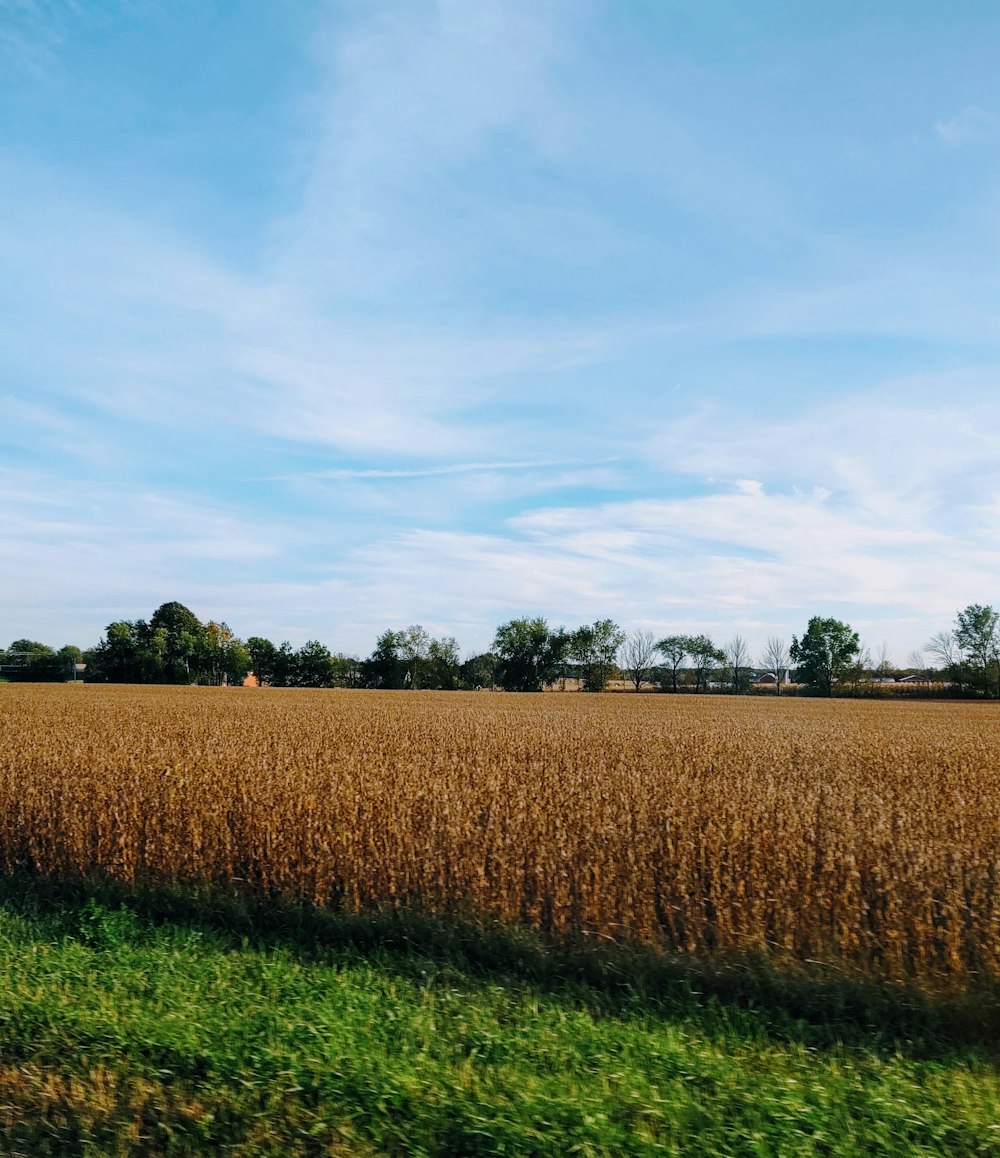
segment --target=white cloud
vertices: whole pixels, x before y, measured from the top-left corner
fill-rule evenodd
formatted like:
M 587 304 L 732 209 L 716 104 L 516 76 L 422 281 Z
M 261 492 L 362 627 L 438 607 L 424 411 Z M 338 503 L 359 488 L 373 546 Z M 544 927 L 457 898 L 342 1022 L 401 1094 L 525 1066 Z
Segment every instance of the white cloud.
M 936 134 L 945 144 L 953 147 L 968 144 L 990 142 L 1000 138 L 1000 115 L 991 111 L 975 105 L 968 105 L 950 119 L 935 121 L 934 130 Z

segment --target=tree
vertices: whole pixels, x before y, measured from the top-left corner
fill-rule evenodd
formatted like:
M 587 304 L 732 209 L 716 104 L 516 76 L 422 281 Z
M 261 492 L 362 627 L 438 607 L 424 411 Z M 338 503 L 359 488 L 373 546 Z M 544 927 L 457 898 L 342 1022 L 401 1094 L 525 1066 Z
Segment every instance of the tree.
M 59 667 L 59 674 L 57 678 L 65 680 L 75 680 L 77 676 L 77 665 L 84 662 L 84 656 L 82 650 L 74 645 L 64 645 L 56 654 Z
M 266 684 L 274 686 L 274 678 L 276 663 L 277 649 L 271 641 L 262 637 L 251 636 L 246 642 L 246 648 L 249 654 L 250 668 L 262 686 Z
M 859 635 L 848 625 L 833 618 L 814 616 L 809 620 L 807 629 L 801 640 L 793 636 L 789 657 L 798 667 L 801 678 L 824 695 L 832 695 L 834 688 L 848 672 L 860 649 Z
M 309 640 L 295 653 L 293 686 L 304 688 L 320 688 L 332 686 L 334 677 L 334 667 L 333 658 L 328 648 L 316 640 Z
M 458 643 L 453 637 L 448 636 L 438 639 L 431 639 L 428 649 L 426 668 L 426 686 L 441 690 L 453 690 L 458 687 L 461 679 L 461 663 Z
M 154 649 L 160 668 L 160 682 L 173 683 L 189 683 L 200 674 L 200 659 L 205 649 L 205 629 L 196 616 L 185 606 L 177 602 L 169 602 L 160 606 L 152 615 L 149 622 L 149 631 L 155 643 Z
M 702 634 L 688 638 L 687 642 L 689 655 L 692 661 L 692 668 L 695 674 L 695 693 L 701 692 L 704 687 L 708 687 L 713 673 L 726 659 L 725 653 L 718 648 L 708 636 Z
M 73 673 L 66 652 L 71 651 L 78 657 L 81 653 L 77 648 L 65 648 L 58 654 L 51 647 L 40 642 L 27 639 L 19 639 L 12 642 L 4 657 L 5 677 L 17 681 L 54 682 L 71 678 Z
M 247 646 L 237 639 L 227 624 L 210 621 L 203 628 L 202 656 L 200 665 L 204 680 L 214 685 L 242 683 L 251 665 L 250 656 Z
M 872 671 L 874 676 L 881 680 L 889 679 L 895 669 L 892 660 L 889 648 L 887 643 L 883 642 L 875 656 L 872 665 Z
M 544 617 L 514 619 L 500 626 L 496 630 L 493 649 L 497 657 L 496 676 L 501 686 L 507 691 L 540 691 L 544 685 L 552 682 L 557 676 L 568 645 L 568 634 L 561 628 L 551 631 Z
M 244 642 L 238 639 L 233 639 L 227 647 L 224 659 L 224 668 L 223 673 L 227 684 L 235 686 L 242 685 L 251 668 L 250 654 Z
M 288 640 L 283 640 L 279 646 L 275 649 L 272 661 L 271 685 L 280 688 L 297 686 L 297 654 Z
M 335 687 L 357 688 L 362 686 L 361 663 L 356 657 L 337 652 L 332 658 L 333 670 L 333 682 Z
M 628 633 L 620 647 L 619 654 L 619 663 L 623 671 L 633 684 L 636 693 L 640 692 L 642 684 L 647 680 L 652 670 L 652 662 L 657 649 L 655 634 L 651 631 L 637 628 Z
M 584 626 L 569 634 L 567 653 L 583 667 L 585 690 L 598 692 L 604 690 L 615 669 L 615 661 L 618 650 L 625 638 L 624 633 L 610 618 Z
M 424 685 L 426 668 L 430 657 L 431 637 L 424 627 L 415 623 L 397 634 L 399 654 L 405 668 L 403 679 L 403 686 L 415 690 Z
M 403 687 L 406 673 L 406 666 L 400 655 L 404 640 L 402 632 L 387 629 L 377 639 L 375 648 L 370 657 L 361 663 L 361 678 L 364 686 L 377 689 L 397 689 Z
M 992 606 L 974 604 L 957 613 L 954 638 L 971 670 L 971 682 L 988 697 L 995 687 L 1000 695 L 1000 688 L 1000 614 Z
M 788 647 L 785 641 L 779 637 L 772 636 L 768 638 L 760 662 L 762 667 L 774 674 L 776 682 L 776 694 L 780 695 L 783 676 L 788 667 L 789 659 Z
M 656 649 L 665 657 L 671 676 L 671 689 L 675 694 L 678 690 L 677 676 L 681 665 L 690 652 L 691 648 L 691 638 L 685 635 L 673 635 L 660 640 L 656 645 Z
M 938 668 L 953 685 L 958 692 L 962 691 L 966 677 L 960 649 L 951 631 L 941 631 L 932 636 L 926 645 L 926 650 Z
M 142 620 L 132 621 L 122 620 L 107 625 L 104 639 L 91 649 L 87 657 L 88 666 L 87 677 L 89 681 L 124 683 L 146 682 L 146 672 L 150 665 L 147 653 L 148 625 Z
M 468 657 L 461 666 L 460 673 L 462 682 L 465 687 L 477 690 L 484 688 L 493 688 L 496 672 L 498 665 L 498 658 L 492 651 Z
M 731 677 L 731 686 L 733 694 L 739 694 L 746 690 L 747 677 L 750 661 L 750 650 L 746 641 L 741 635 L 737 634 L 727 643 L 723 649 L 724 660 L 728 665 Z

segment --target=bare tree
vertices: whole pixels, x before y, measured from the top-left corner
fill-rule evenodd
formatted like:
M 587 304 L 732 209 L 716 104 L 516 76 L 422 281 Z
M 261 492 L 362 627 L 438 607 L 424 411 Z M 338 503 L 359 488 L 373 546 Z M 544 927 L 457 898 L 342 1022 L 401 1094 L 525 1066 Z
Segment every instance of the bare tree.
M 641 686 L 651 671 L 653 658 L 656 651 L 656 637 L 652 631 L 637 628 L 629 632 L 619 650 L 619 663 L 624 673 L 627 673 L 637 693 L 641 690 Z
M 750 661 L 750 652 L 748 644 L 742 636 L 736 634 L 723 649 L 723 653 L 732 675 L 732 689 L 734 694 L 740 694 L 740 674 L 748 668 Z
M 918 648 L 912 650 L 907 658 L 907 663 L 916 675 L 920 676 L 925 681 L 929 680 L 929 676 L 926 659 L 923 649 Z
M 873 673 L 882 680 L 888 678 L 894 667 L 887 643 L 883 642 L 880 647 L 873 664 Z
M 935 634 L 928 642 L 925 649 L 949 677 L 961 662 L 961 651 L 954 635 L 951 631 L 942 631 Z
M 789 650 L 786 641 L 776 636 L 768 637 L 761 659 L 761 666 L 774 674 L 776 681 L 776 694 L 780 695 L 780 691 L 783 675 L 788 670 L 789 660 Z

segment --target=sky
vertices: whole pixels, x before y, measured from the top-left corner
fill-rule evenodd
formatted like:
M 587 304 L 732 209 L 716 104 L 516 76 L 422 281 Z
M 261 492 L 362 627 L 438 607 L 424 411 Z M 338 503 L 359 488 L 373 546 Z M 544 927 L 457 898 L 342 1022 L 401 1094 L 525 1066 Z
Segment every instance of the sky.
M 532 614 L 569 627 L 609 616 L 627 628 L 745 637 L 756 654 L 769 636 L 801 635 L 811 615 L 840 617 L 901 664 L 970 602 L 1000 604 L 1000 16 L 994 3 L 611 0 L 290 0 L 0 0 L 0 647 L 16 637 L 91 646 L 113 620 L 144 617 L 170 599 L 237 631 L 366 655 L 383 629 L 418 623 L 473 652 L 487 647 L 499 622 Z

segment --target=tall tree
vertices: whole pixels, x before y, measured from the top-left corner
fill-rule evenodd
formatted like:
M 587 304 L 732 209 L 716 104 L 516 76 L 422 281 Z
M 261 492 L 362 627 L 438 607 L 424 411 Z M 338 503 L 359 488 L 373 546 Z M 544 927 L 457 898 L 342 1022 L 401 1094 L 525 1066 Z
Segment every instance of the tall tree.
M 739 694 L 747 690 L 750 659 L 750 650 L 745 638 L 738 634 L 728 642 L 722 650 L 729 669 L 732 694 Z
M 241 683 L 250 667 L 249 650 L 235 635 L 226 623 L 210 621 L 203 628 L 203 655 L 201 663 L 202 673 L 213 685 Z
M 608 618 L 581 627 L 569 635 L 567 651 L 570 657 L 582 666 L 584 675 L 584 686 L 587 691 L 603 692 L 616 667 L 615 662 L 618 650 L 626 637 L 618 625 Z
M 836 619 L 814 616 L 809 620 L 806 631 L 801 640 L 793 636 L 789 657 L 797 666 L 802 679 L 823 695 L 832 695 L 834 688 L 848 673 L 853 662 L 860 652 L 860 641 L 858 633 L 852 630 L 850 626 Z
M 146 653 L 148 637 L 148 625 L 142 620 L 132 621 L 122 620 L 107 625 L 104 638 L 87 654 L 88 669 L 87 674 L 88 681 L 123 683 L 134 683 L 145 682 L 148 665 Z
M 334 677 L 334 665 L 333 658 L 328 648 L 317 640 L 309 640 L 295 654 L 293 667 L 294 675 L 294 686 L 305 688 L 322 688 L 332 686 Z
M 478 690 L 493 687 L 498 664 L 498 658 L 492 651 L 471 656 L 462 663 L 460 671 L 462 683 L 466 688 Z
M 334 687 L 357 688 L 362 686 L 361 663 L 357 657 L 348 655 L 344 653 L 336 653 L 333 658 Z
M 927 642 L 926 648 L 936 668 L 952 685 L 955 691 L 961 693 L 968 678 L 967 666 L 963 660 L 962 653 L 952 631 L 939 631 Z
M 274 687 L 284 688 L 297 686 L 297 654 L 288 640 L 283 640 L 275 650 L 272 661 L 272 673 L 270 681 Z
M 636 628 L 629 632 L 620 646 L 619 655 L 619 665 L 632 683 L 636 693 L 640 692 L 643 683 L 646 682 L 652 671 L 653 661 L 657 649 L 656 638 L 653 632 L 646 629 Z
M 788 667 L 789 659 L 788 647 L 784 639 L 776 636 L 770 636 L 767 641 L 759 663 L 765 670 L 774 674 L 776 680 L 775 693 L 779 696 L 784 675 Z
M 955 625 L 954 638 L 971 670 L 973 683 L 985 695 L 1000 694 L 1000 614 L 992 606 L 973 604 L 958 613 Z
M 877 679 L 884 680 L 889 679 L 895 669 L 893 664 L 889 647 L 887 642 L 883 642 L 874 657 L 872 665 L 872 673 Z
M 504 689 L 510 691 L 538 691 L 557 677 L 568 646 L 568 635 L 562 628 L 551 630 L 543 617 L 513 619 L 497 628 L 492 651 L 497 655 L 497 679 Z
M 713 643 L 709 636 L 702 634 L 688 638 L 688 653 L 692 662 L 692 669 L 695 674 L 695 693 L 700 692 L 709 686 L 713 675 L 721 664 L 726 660 L 725 653 Z
M 426 686 L 440 690 L 453 690 L 458 687 L 461 680 L 461 663 L 459 645 L 454 637 L 446 636 L 444 637 L 431 639 L 428 648 L 428 655 L 426 665 Z
M 684 661 L 691 652 L 691 636 L 677 634 L 666 637 L 656 644 L 656 649 L 665 658 L 670 674 L 671 689 L 675 694 L 678 690 L 678 673 Z
M 377 639 L 375 648 L 370 657 L 361 662 L 361 678 L 364 686 L 377 689 L 397 689 L 403 687 L 407 668 L 400 654 L 404 641 L 404 633 L 387 628 Z
M 149 630 L 154 642 L 154 650 L 160 665 L 162 682 L 173 683 L 190 683 L 200 675 L 200 661 L 205 649 L 205 634 L 204 627 L 195 615 L 184 605 L 175 601 L 163 604 L 154 612 L 149 621 Z
M 277 649 L 271 641 L 263 637 L 251 636 L 246 640 L 246 647 L 249 654 L 251 670 L 257 678 L 261 685 L 270 684 L 274 686 L 275 663 L 277 654 Z
M 398 648 L 400 657 L 405 667 L 403 686 L 415 690 L 425 685 L 426 677 L 426 670 L 430 658 L 431 636 L 421 624 L 413 624 L 398 633 Z

